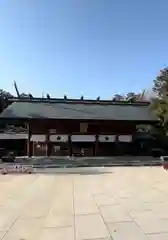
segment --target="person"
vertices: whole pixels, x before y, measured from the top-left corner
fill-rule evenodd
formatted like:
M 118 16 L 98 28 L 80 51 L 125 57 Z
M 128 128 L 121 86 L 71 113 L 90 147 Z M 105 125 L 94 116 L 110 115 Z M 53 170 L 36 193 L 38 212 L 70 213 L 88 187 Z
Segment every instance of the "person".
M 163 167 L 167 172 L 168 168 L 168 159 L 164 156 L 165 157 L 161 156 L 162 164 Z
M 167 172 L 168 168 L 168 162 L 164 162 L 163 165 L 163 167 Z

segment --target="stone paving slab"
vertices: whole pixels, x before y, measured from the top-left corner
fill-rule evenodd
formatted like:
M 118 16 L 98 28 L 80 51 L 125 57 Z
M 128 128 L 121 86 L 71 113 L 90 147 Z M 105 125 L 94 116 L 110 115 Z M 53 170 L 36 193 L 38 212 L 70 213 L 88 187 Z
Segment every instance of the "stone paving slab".
M 44 219 L 42 218 L 37 218 L 33 219 L 19 219 L 12 225 L 10 230 L 7 233 L 4 238 L 1 239 L 8 240 L 12 240 L 29 239 L 39 239 L 39 238 L 41 234 L 42 229 L 44 221 Z
M 127 222 L 132 221 L 132 219 L 128 212 L 121 206 L 119 205 L 114 205 L 112 206 L 106 206 L 100 207 L 100 211 L 104 220 L 106 223 L 115 222 Z
M 110 232 L 111 236 L 113 236 L 113 240 L 121 240 L 125 238 L 125 239 L 134 240 L 142 240 L 146 239 L 146 236 L 139 226 L 134 222 L 133 221 L 131 222 L 124 222 L 114 223 L 108 224 L 108 228 Z
M 68 214 L 56 214 L 51 212 L 47 215 L 45 225 L 46 228 L 66 227 L 70 226 L 74 227 L 74 215 Z
M 0 231 L 0 239 L 2 239 L 6 233 L 4 230 L 4 232 Z
M 0 175 L 0 240 L 46 240 L 50 239 L 69 240 L 123 240 L 127 239 L 132 240 L 168 240 L 168 173 L 161 167 L 114 167 L 112 168 L 100 168 L 63 169 L 35 174 L 29 175 Z
M 43 240 L 57 240 L 55 239 L 64 240 L 74 240 L 74 228 L 70 227 L 63 227 L 59 228 L 47 228 L 43 230 L 40 238 L 38 239 Z
M 105 238 L 110 236 L 109 232 L 100 214 L 89 214 L 85 215 L 78 215 L 75 217 L 75 221 L 76 239 L 79 240 L 90 239 L 101 238 Z
M 167 240 L 168 238 L 168 234 L 156 234 L 152 235 L 148 235 L 147 240 Z

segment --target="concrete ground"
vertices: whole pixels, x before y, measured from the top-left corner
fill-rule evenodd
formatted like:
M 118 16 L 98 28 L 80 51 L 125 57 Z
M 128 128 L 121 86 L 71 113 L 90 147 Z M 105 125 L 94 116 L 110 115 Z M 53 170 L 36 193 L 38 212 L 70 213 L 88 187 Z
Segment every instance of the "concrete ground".
M 0 175 L 0 239 L 7 240 L 108 240 L 168 240 L 168 172 L 164 171 L 161 167 L 117 167 L 115 168 L 95 168 L 62 170 L 58 169 L 53 173 L 46 172 L 29 175 Z

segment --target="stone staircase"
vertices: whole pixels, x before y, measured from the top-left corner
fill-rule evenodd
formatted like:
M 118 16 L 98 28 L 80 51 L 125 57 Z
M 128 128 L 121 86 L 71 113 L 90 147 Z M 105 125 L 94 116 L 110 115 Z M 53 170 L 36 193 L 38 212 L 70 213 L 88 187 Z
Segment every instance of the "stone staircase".
M 159 158 L 147 157 L 135 157 L 129 156 L 131 157 L 99 157 L 87 158 L 77 159 L 77 163 L 80 159 L 80 162 L 86 164 L 84 165 L 95 166 L 148 166 L 153 165 L 151 166 L 157 165 L 161 165 L 161 162 Z
M 34 165 L 34 167 L 39 168 L 61 168 L 82 167 L 94 167 L 105 166 L 103 167 L 110 166 L 154 166 L 161 165 L 161 161 L 159 158 L 147 157 L 139 157 L 129 156 L 119 157 L 121 156 L 115 157 L 63 157 L 59 156 L 61 157 L 36 157 L 28 158 L 24 160 L 20 158 L 21 159 L 16 159 L 17 164 L 18 163 L 24 163 Z

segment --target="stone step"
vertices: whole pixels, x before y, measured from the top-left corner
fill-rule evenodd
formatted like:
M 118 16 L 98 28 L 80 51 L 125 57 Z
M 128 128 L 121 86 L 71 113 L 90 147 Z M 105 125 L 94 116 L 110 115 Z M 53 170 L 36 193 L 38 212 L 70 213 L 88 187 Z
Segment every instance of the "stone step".
M 16 158 L 16 162 L 25 164 L 25 163 L 34 165 L 34 167 L 41 168 L 63 168 L 70 167 L 97 166 L 150 166 L 161 165 L 161 161 L 159 158 L 145 157 L 94 157 L 71 157 L 73 158 L 68 157 L 64 157 L 60 156 L 61 157 L 40 157 L 36 158 L 34 157 L 22 160 L 21 157 L 18 161 Z

